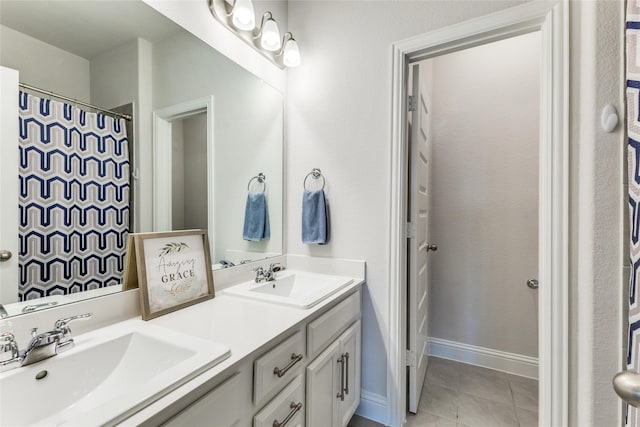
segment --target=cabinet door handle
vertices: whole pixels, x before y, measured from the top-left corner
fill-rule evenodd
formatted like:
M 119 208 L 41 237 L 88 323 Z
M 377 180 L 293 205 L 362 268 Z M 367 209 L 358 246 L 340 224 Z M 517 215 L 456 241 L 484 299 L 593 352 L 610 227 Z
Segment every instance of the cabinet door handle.
M 349 394 L 349 352 L 345 353 L 343 357 L 345 358 L 345 372 L 346 370 L 345 379 L 345 384 L 344 393 Z
M 278 420 L 274 420 L 272 426 L 275 427 L 283 427 L 301 410 L 303 406 L 301 402 L 295 403 L 296 402 L 291 402 L 290 406 L 291 410 L 284 420 L 281 422 L 276 421 Z
M 303 359 L 303 357 L 302 353 L 298 354 L 293 353 L 291 356 L 291 361 L 283 368 L 275 367 L 273 373 L 279 378 L 285 375 L 288 370 L 290 369 L 297 363 Z
M 336 361 L 341 364 L 340 373 L 340 391 L 337 395 L 337 398 L 340 398 L 341 401 L 344 401 L 345 395 L 344 391 L 345 391 L 344 383 L 345 371 L 345 359 L 344 354 L 339 357 L 341 358 Z

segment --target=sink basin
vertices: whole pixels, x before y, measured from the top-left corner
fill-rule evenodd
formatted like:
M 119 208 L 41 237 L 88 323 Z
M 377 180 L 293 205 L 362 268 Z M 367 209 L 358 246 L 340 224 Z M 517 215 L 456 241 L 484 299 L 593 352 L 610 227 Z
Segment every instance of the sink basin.
M 35 425 L 84 425 L 115 425 L 145 406 L 228 357 L 231 351 L 226 346 L 179 333 L 139 320 L 130 320 L 75 337 L 75 348 L 56 356 L 34 364 L 4 372 L 0 376 L 0 426 Z
M 353 282 L 354 278 L 289 270 L 277 273 L 276 280 L 268 282 L 256 283 L 252 281 L 242 283 L 224 290 L 224 294 L 258 300 L 305 309 L 315 305 Z

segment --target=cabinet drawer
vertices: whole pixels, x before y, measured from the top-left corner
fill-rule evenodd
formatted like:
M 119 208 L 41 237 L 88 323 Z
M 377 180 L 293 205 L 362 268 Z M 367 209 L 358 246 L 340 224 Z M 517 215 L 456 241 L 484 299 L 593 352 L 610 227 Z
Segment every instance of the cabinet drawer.
M 240 390 L 241 386 L 241 375 L 236 374 L 206 394 L 165 423 L 162 427 L 195 426 L 199 426 L 210 425 L 214 419 L 217 427 L 226 427 L 237 426 L 240 420 L 243 415 L 242 411 L 246 410 L 240 398 L 242 394 Z
M 305 414 L 304 383 L 303 376 L 299 375 L 266 406 L 258 413 L 254 417 L 253 426 L 257 427 L 290 426 L 305 426 Z
M 308 355 L 311 359 L 343 332 L 352 322 L 360 317 L 361 307 L 361 300 L 360 291 L 358 291 L 312 322 L 307 325 L 307 349 Z
M 296 375 L 300 372 L 301 368 L 304 364 L 304 341 L 302 332 L 298 331 L 292 336 L 255 361 L 254 366 L 254 402 L 257 407 L 261 406 L 264 401 L 281 389 Z

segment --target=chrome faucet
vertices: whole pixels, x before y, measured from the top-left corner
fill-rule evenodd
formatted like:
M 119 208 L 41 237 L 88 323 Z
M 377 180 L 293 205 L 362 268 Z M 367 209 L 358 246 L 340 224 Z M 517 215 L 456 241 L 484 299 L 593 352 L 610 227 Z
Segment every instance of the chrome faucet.
M 256 273 L 255 279 L 254 279 L 256 283 L 259 283 L 265 281 L 265 272 L 263 267 L 261 266 L 259 266 L 252 270 Z
M 13 334 L 11 332 L 0 335 L 0 368 L 13 364 L 20 363 L 20 367 L 32 364 L 51 357 L 68 350 L 74 347 L 74 341 L 71 334 L 71 330 L 68 325 L 72 321 L 91 317 L 92 313 L 84 314 L 60 319 L 56 321 L 52 330 L 38 334 L 37 328 L 33 328 L 31 332 L 32 337 L 31 341 L 24 352 L 20 353 L 17 343 Z
M 272 281 L 276 279 L 276 274 L 281 271 L 285 270 L 285 267 L 279 263 L 271 263 L 268 270 L 264 273 L 266 282 L 267 281 Z

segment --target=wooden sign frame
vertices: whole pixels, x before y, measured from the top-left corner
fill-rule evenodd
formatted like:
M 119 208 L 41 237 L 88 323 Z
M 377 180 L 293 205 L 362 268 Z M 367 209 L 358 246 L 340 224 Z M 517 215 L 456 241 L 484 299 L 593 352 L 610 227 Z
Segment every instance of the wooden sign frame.
M 142 319 L 148 320 L 215 297 L 211 260 L 207 235 L 205 229 L 154 233 L 138 233 L 129 235 L 124 277 L 124 290 L 140 287 L 140 303 Z

